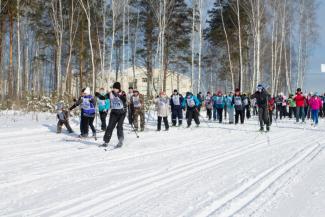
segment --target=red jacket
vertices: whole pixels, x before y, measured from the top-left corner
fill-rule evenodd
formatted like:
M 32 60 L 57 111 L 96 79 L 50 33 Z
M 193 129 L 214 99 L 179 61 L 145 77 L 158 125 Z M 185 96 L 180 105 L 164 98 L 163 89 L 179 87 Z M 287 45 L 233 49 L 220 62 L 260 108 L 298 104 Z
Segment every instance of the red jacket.
M 269 111 L 273 111 L 275 107 L 275 100 L 273 97 L 269 99 L 268 102 L 268 107 Z
M 299 107 L 304 107 L 305 98 L 301 93 L 297 93 L 294 97 L 294 99 L 296 102 L 296 106 Z

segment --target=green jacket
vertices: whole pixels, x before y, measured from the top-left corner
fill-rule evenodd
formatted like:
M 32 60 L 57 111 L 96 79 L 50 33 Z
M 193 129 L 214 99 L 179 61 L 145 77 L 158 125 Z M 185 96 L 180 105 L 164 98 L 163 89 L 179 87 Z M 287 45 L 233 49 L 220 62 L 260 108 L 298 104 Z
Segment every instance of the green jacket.
M 289 107 L 296 107 L 296 103 L 294 99 L 292 98 L 288 98 L 287 102 L 288 102 Z

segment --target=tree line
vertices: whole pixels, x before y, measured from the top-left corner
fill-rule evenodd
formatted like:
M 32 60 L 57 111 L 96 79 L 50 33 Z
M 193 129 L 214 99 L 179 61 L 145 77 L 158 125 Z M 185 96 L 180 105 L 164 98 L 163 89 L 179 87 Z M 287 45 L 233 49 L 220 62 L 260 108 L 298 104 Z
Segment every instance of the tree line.
M 282 92 L 291 93 L 296 87 L 303 87 L 304 77 L 307 71 L 311 51 L 317 38 L 316 11 L 317 4 L 315 0 L 145 0 L 0 0 L 0 99 L 9 103 L 22 101 L 31 95 L 36 97 L 47 96 L 59 98 L 72 97 L 86 86 L 95 88 L 123 79 L 127 69 L 131 69 L 133 76 L 132 85 L 136 86 L 136 70 L 143 67 L 147 83 L 146 95 L 150 97 L 161 90 L 166 90 L 166 79 L 174 72 L 185 74 L 191 79 L 191 91 L 195 92 L 220 89 L 226 91 L 238 88 L 246 92 L 252 92 L 258 83 L 264 83 L 272 94 Z M 77 93 L 73 90 L 72 83 L 77 84 Z M 159 72 L 158 78 L 153 77 L 155 69 Z

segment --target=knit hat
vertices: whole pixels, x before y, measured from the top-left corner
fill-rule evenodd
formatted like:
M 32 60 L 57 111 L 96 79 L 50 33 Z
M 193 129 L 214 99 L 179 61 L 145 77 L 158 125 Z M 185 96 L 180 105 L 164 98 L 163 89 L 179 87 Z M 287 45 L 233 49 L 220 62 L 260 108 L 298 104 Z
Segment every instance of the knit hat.
M 119 82 L 115 82 L 113 85 L 113 89 L 116 89 L 121 90 L 121 84 Z
M 240 92 L 240 90 L 241 89 L 237 88 L 236 87 L 235 92 Z
M 90 88 L 88 86 L 84 91 L 84 92 L 86 95 L 90 95 Z
M 301 92 L 301 88 L 297 88 L 297 92 Z

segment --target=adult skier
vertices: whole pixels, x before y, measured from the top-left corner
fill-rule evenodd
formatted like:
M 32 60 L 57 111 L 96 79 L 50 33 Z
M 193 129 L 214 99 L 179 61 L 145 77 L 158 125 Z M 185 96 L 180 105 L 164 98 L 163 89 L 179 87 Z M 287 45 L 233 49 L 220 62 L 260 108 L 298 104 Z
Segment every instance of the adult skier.
M 296 103 L 294 99 L 293 98 L 293 94 L 290 94 L 288 100 L 287 100 L 289 108 L 289 119 L 293 119 L 291 118 L 296 117 Z
M 269 121 L 271 127 L 273 120 L 273 113 L 275 109 L 275 99 L 274 97 L 270 97 L 268 101 L 268 105 L 269 117 Z
M 296 121 L 298 124 L 300 119 L 301 119 L 303 124 L 305 121 L 305 102 L 306 98 L 305 97 L 301 91 L 301 88 L 297 88 L 296 95 L 292 98 L 295 100 L 296 104 Z
M 219 123 L 222 123 L 223 114 L 223 110 L 225 105 L 225 99 L 221 91 L 219 91 L 221 90 L 217 91 L 216 95 L 214 95 L 212 99 L 213 101 L 213 118 L 215 122 L 218 118 Z
M 233 98 L 233 104 L 235 108 L 235 124 L 238 124 L 239 120 L 239 115 L 240 117 L 240 123 L 243 124 L 244 124 L 244 118 L 245 118 L 244 114 L 244 110 L 243 97 L 240 92 L 240 89 L 238 88 L 236 88 L 234 97 Z
M 140 116 L 140 127 L 141 131 L 144 131 L 145 124 L 144 113 L 144 96 L 141 94 L 136 90 L 134 90 L 133 95 L 131 98 L 130 102 L 131 104 L 131 108 L 133 112 L 133 124 L 136 131 L 138 131 L 139 127 L 139 123 L 138 122 Z
M 180 126 L 182 125 L 183 115 L 182 108 L 182 104 L 184 100 L 183 96 L 181 94 L 180 95 L 176 89 L 173 92 L 173 93 L 170 98 L 170 102 L 172 114 L 172 126 L 176 126 L 177 121 L 178 119 L 178 126 Z
M 251 97 L 251 99 L 256 99 L 256 104 L 258 107 L 258 111 L 260 126 L 260 131 L 264 131 L 264 125 L 266 125 L 266 130 L 269 131 L 270 129 L 269 114 L 268 107 L 268 103 L 270 96 L 265 89 L 261 84 L 259 84 L 256 89 L 256 91 Z
M 132 95 L 133 97 L 133 87 L 129 87 L 128 90 L 127 98 L 128 114 L 128 121 L 131 126 L 133 123 L 133 112 L 131 108 L 131 100 L 130 102 Z
M 156 105 L 158 118 L 157 127 L 157 131 L 160 131 L 161 129 L 161 125 L 162 119 L 164 122 L 166 132 L 167 131 L 169 130 L 168 115 L 169 115 L 170 105 L 170 100 L 167 96 L 164 91 L 161 91 L 158 98 L 155 99 L 155 103 Z
M 112 91 L 104 96 L 97 92 L 96 92 L 95 96 L 102 100 L 109 99 L 110 99 L 111 105 L 111 109 L 109 121 L 108 126 L 105 133 L 104 138 L 103 137 L 104 143 L 100 146 L 103 147 L 107 147 L 111 139 L 112 133 L 115 127 L 116 127 L 117 131 L 118 143 L 115 148 L 119 148 L 122 147 L 124 139 L 123 125 L 125 117 L 126 117 L 127 109 L 127 101 L 125 92 L 121 91 L 121 86 L 119 82 L 114 82 Z
M 199 100 L 200 104 L 199 108 L 198 106 L 198 110 L 200 113 L 202 105 L 204 101 L 204 97 L 202 93 L 203 92 L 199 92 L 197 95 L 197 99 Z
M 229 124 L 234 124 L 234 106 L 233 101 L 234 95 L 233 97 L 233 92 L 230 92 L 228 96 L 225 97 L 225 103 L 227 107 L 228 116 L 229 118 L 228 117 L 229 121 Z
M 199 115 L 198 108 L 200 104 L 200 103 L 196 96 L 194 96 L 191 92 L 187 92 L 186 95 L 186 96 L 182 104 L 182 108 L 185 110 L 186 109 L 187 123 L 187 125 L 188 129 L 191 125 L 192 120 L 193 118 L 197 126 L 198 127 L 200 123 L 199 119 Z
M 107 126 L 106 121 L 107 115 L 110 107 L 110 103 L 109 99 L 103 100 L 97 99 L 98 107 L 101 123 L 101 130 L 104 131 L 105 131 Z M 103 97 L 106 93 L 104 89 L 104 88 L 100 88 L 99 92 Z
M 212 116 L 213 103 L 211 93 L 209 92 L 207 92 L 207 94 L 205 98 L 205 105 L 207 113 L 208 120 L 211 120 Z
M 94 137 L 96 138 L 96 130 L 93 124 L 95 116 L 95 108 L 96 102 L 94 98 L 90 93 L 90 88 L 88 87 L 84 89 L 83 89 L 80 97 L 75 101 L 74 105 L 69 108 L 70 111 L 79 106 L 80 106 L 81 110 L 81 114 L 80 129 L 81 133 L 79 137 L 84 138 L 88 137 L 89 127 L 91 128 L 93 136 Z
M 317 93 L 314 93 L 312 97 L 311 97 L 309 101 L 309 105 L 311 110 L 311 116 L 313 121 L 312 125 L 314 125 L 316 127 L 318 124 L 319 111 L 322 109 L 322 101 L 320 97 L 319 97 Z
M 247 119 L 250 119 L 251 115 L 250 109 L 251 107 L 251 102 L 249 98 L 246 93 L 244 93 L 242 94 L 244 109 L 244 114 L 245 114 Z

